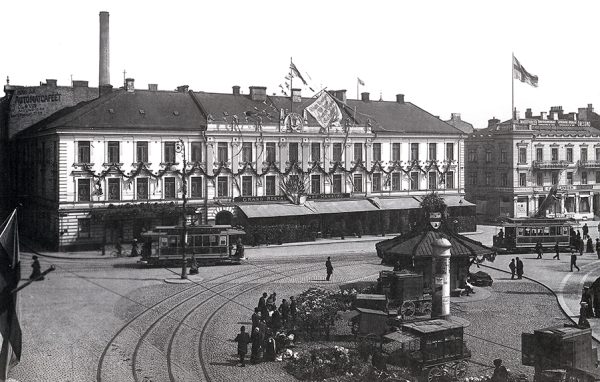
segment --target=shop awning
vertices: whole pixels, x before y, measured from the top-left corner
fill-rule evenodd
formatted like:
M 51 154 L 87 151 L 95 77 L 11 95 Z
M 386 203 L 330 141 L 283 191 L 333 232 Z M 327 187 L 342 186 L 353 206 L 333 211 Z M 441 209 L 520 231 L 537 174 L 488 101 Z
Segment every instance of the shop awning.
M 329 214 L 344 213 L 359 212 L 380 211 L 377 207 L 369 201 L 364 199 L 362 200 L 358 200 L 320 201 L 308 201 L 305 205 L 316 214 Z
M 238 206 L 248 218 L 265 218 L 287 216 L 296 216 L 311 215 L 314 213 L 310 209 L 300 205 L 288 204 L 277 204 L 273 203 L 271 204 L 263 204 L 245 205 L 239 204 Z
M 399 197 L 397 198 L 386 198 L 388 199 L 380 198 L 372 198 L 374 204 L 383 210 L 392 210 L 415 209 L 420 209 L 420 202 L 412 197 Z
M 439 194 L 439 196 L 443 198 L 445 202 L 448 207 L 457 207 L 474 206 L 476 205 L 470 202 L 469 202 L 462 197 L 457 195 L 449 195 Z M 417 200 L 419 205 L 423 197 L 416 197 L 415 199 Z

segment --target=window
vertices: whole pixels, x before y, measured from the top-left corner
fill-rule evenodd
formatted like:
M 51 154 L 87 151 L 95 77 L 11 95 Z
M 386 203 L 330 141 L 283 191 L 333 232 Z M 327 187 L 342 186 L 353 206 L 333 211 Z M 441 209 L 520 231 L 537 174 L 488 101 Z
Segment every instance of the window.
M 525 148 L 519 148 L 519 164 L 526 164 L 527 162 L 527 149 Z
M 225 176 L 219 176 L 217 179 L 217 196 L 220 197 L 227 197 L 228 195 L 228 178 Z
M 342 175 L 340 174 L 334 174 L 332 179 L 333 193 L 341 193 L 342 191 Z
M 392 146 L 392 161 L 400 161 L 400 143 L 393 143 Z
M 454 189 L 454 173 L 451 171 L 450 171 L 446 173 L 446 179 L 445 186 L 446 184 L 446 189 Z
M 137 187 L 137 199 L 140 199 L 145 200 L 149 198 L 148 179 L 149 178 L 138 178 L 136 179 Z
M 294 142 L 293 143 L 289 143 L 289 149 L 288 154 L 289 162 L 292 163 L 298 162 L 299 155 L 298 154 L 298 143 Z
M 417 172 L 411 172 L 410 175 L 410 189 L 413 190 L 419 190 L 419 173 Z
M 539 161 L 543 161 L 543 148 L 536 148 L 536 160 Z
M 508 185 L 508 180 L 507 173 L 501 173 L 500 182 L 502 187 L 507 187 Z
M 432 161 L 436 160 L 437 158 L 437 144 L 435 143 L 429 143 L 428 148 L 428 159 Z
M 373 173 L 372 176 L 372 192 L 381 192 L 382 187 L 381 186 L 381 173 Z
M 176 154 L 175 147 L 176 143 L 174 142 L 165 142 L 164 145 L 164 162 L 167 163 L 175 163 L 176 161 Z
M 411 143 L 411 154 L 410 159 L 411 161 L 415 161 L 419 160 L 419 144 L 417 143 Z
M 569 162 L 573 162 L 573 148 L 567 148 L 566 151 L 566 160 Z
M 588 161 L 588 152 L 587 148 L 581 148 L 580 155 L 580 159 L 583 163 L 584 162 Z
M 356 192 L 363 192 L 362 189 L 362 174 L 354 174 L 354 187 L 353 191 Z
M 190 158 L 191 162 L 201 162 L 202 160 L 202 142 L 191 142 L 191 153 Z
M 566 176 L 567 178 L 567 184 L 572 185 L 573 183 L 573 172 L 567 172 Z
M 354 146 L 354 161 L 357 162 L 358 162 L 363 160 L 362 151 L 362 144 L 360 143 L 355 143 Z
M 118 163 L 120 162 L 119 151 L 119 142 L 113 141 L 109 141 L 107 145 L 108 163 Z
M 193 198 L 198 198 L 202 197 L 203 182 L 203 178 L 201 177 L 191 177 L 191 190 L 190 197 Z
M 276 160 L 276 146 L 275 142 L 267 142 L 266 145 L 266 161 L 269 162 L 275 162 Z
M 526 173 L 519 173 L 519 186 L 522 187 L 526 187 Z
M 91 179 L 88 178 L 84 179 L 78 179 L 77 182 L 77 188 L 78 200 L 81 201 L 90 201 L 91 194 L 90 191 L 90 180 Z
M 587 174 L 588 173 L 584 171 L 584 172 L 581 173 L 581 184 L 588 184 Z
M 552 148 L 551 151 L 551 160 L 553 161 L 557 161 L 559 160 L 558 153 L 558 148 Z
M 252 143 L 250 142 L 243 142 L 242 145 L 242 162 L 245 163 L 249 163 L 253 161 L 252 158 Z
M 311 144 L 311 160 L 314 162 L 320 162 L 321 160 L 321 149 L 320 151 L 321 146 L 320 143 L 316 143 L 314 142 L 312 143 Z
M 595 151 L 595 159 L 596 161 L 600 161 L 600 148 L 596 148 Z
M 242 196 L 252 196 L 253 192 L 252 191 L 253 189 L 252 184 L 253 186 L 253 181 L 252 176 L 242 176 Z
M 90 142 L 88 141 L 82 141 L 78 142 L 78 163 L 89 163 L 91 162 L 90 157 Z
M 79 218 L 78 221 L 78 237 L 81 238 L 90 238 L 91 234 L 91 219 L 89 218 Z
M 473 174 L 469 174 L 469 184 L 472 185 L 477 185 L 477 176 L 474 172 Z
M 107 187 L 108 189 L 107 199 L 110 200 L 120 200 L 120 178 L 109 178 Z
M 596 171 L 596 179 L 595 183 L 600 183 L 600 171 Z
M 447 161 L 451 161 L 454 160 L 454 143 L 446 143 L 446 159 Z
M 401 174 L 397 172 L 395 172 L 391 174 L 391 181 L 392 191 L 400 191 L 401 189 L 401 178 L 400 176 Z
M 265 179 L 265 195 L 269 196 L 276 195 L 276 186 L 275 188 L 276 182 L 276 177 L 274 176 L 266 176 Z
M 536 176 L 536 185 L 539 186 L 543 186 L 544 177 L 542 172 L 538 172 Z
M 590 208 L 589 197 L 580 197 L 580 212 L 581 212 L 585 213 L 590 212 Z
M 173 177 L 165 177 L 163 178 L 164 186 L 164 198 L 167 199 L 172 199 L 176 197 L 175 192 L 175 178 Z
M 381 143 L 373 143 L 373 161 L 381 162 Z
M 558 174 L 559 176 L 558 172 L 552 172 L 552 179 L 551 177 L 552 181 L 552 185 L 554 185 L 558 184 L 558 177 L 559 179 Z
M 485 172 L 485 184 L 486 186 L 490 186 L 491 184 L 491 173 L 487 172 L 486 174 Z
M 501 150 L 500 155 L 500 162 L 503 163 L 507 163 L 507 151 L 505 150 Z
M 139 164 L 139 162 L 146 163 L 148 162 L 148 142 L 146 141 L 139 141 L 137 142 L 136 143 L 136 160 Z
M 471 162 L 475 162 L 476 160 L 476 151 L 472 149 L 468 150 L 468 161 Z
M 228 162 L 229 155 L 228 154 L 228 144 L 225 142 L 219 142 L 217 146 L 217 159 L 219 163 L 224 163 Z
M 437 189 L 437 172 L 429 172 L 428 175 L 428 187 L 430 190 L 434 190 Z
M 341 162 L 342 160 L 342 144 L 340 143 L 334 143 L 333 146 L 333 161 L 336 162 Z
M 486 163 L 488 163 L 492 162 L 492 152 L 488 150 L 488 151 L 485 152 L 485 159 Z
M 320 194 L 320 185 L 321 179 L 320 175 L 311 175 L 311 194 Z

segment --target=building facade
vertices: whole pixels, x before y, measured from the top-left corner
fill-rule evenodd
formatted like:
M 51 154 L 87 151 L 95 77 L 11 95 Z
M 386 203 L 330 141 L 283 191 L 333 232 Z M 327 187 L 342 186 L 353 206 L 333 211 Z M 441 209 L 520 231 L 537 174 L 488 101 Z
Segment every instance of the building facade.
M 133 80 L 127 80 L 125 87 L 83 104 L 60 111 L 18 134 L 14 140 L 13 153 L 17 159 L 15 191 L 24 207 L 21 215 L 30 236 L 40 238 L 52 248 L 92 247 L 122 239 L 126 241 L 157 225 L 181 223 L 183 198 L 187 203 L 185 214 L 188 224 L 239 224 L 252 233 L 247 238 L 251 243 L 315 239 L 316 235 L 393 232 L 405 230 L 419 212 L 419 198 L 435 189 L 445 197 L 457 224 L 471 229 L 472 217 L 470 204 L 464 200 L 464 140 L 462 132 L 398 96 L 395 101 L 371 101 L 367 92 L 358 100 L 345 99 L 345 91 L 323 92 L 318 98 L 304 98 L 296 88 L 290 97 L 268 96 L 265 87 L 250 87 L 248 94 L 243 94 L 237 86 L 228 94 L 189 91 L 186 86 L 174 91 L 158 91 L 155 85 L 148 90 L 135 89 Z
M 466 159 L 465 188 L 467 199 L 477 205 L 477 216 L 485 220 L 493 220 L 499 217 L 523 217 L 535 215 L 542 203 L 554 186 L 558 191 L 556 199 L 542 212 L 547 216 L 564 216 L 579 219 L 591 219 L 600 214 L 600 131 L 592 125 L 597 121 L 592 106 L 588 105 L 577 113 L 563 113 L 562 107 L 552 107 L 549 113 L 543 112 L 538 116 L 533 116 L 529 108 L 524 117 L 500 123 L 497 119 L 490 120 L 487 128 L 476 131 L 467 138 L 465 144 Z

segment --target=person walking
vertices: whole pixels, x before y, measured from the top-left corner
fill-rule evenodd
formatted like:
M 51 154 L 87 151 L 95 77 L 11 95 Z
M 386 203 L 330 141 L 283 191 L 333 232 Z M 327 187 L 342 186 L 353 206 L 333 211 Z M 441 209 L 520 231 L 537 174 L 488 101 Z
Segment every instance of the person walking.
M 589 232 L 589 228 L 587 224 L 586 222 L 582 228 L 583 233 L 583 237 L 584 239 L 588 237 Z
M 535 249 L 537 253 L 537 259 L 542 259 L 543 251 L 543 247 L 541 243 L 541 241 L 538 241 L 535 247 Z
M 598 259 L 600 259 L 600 239 L 598 238 L 597 237 L 595 247 Z
M 247 353 L 247 349 L 251 339 L 250 338 L 249 334 L 245 332 L 245 326 L 241 326 L 240 332 L 236 337 L 234 341 L 238 342 L 237 348 L 238 346 L 238 354 L 240 361 L 241 367 L 245 367 L 245 357 Z
M 333 272 L 333 268 L 330 257 L 328 257 L 326 263 L 325 262 L 327 274 L 326 281 L 330 281 L 330 278 Z
M 509 266 L 511 273 L 511 280 L 513 280 L 515 276 L 516 268 L 515 259 L 513 258 L 509 264 Z
M 253 333 L 254 329 L 258 327 L 260 320 L 259 309 L 257 306 L 254 310 L 254 312 L 251 317 L 252 325 L 252 331 Z
M 571 249 L 570 265 L 570 269 L 571 273 L 573 271 L 573 267 L 577 268 L 577 271 L 580 271 L 580 269 L 577 265 L 577 256 L 574 249 Z
M 524 272 L 523 269 L 523 263 L 518 256 L 517 258 L 516 256 L 516 265 L 517 277 L 518 279 L 522 279 L 522 276 Z
M 32 272 L 29 278 L 31 280 L 35 281 L 39 281 L 44 280 L 44 276 L 42 276 L 40 263 L 38 259 L 38 256 L 34 255 L 33 257 L 32 255 L 33 262 L 31 266 L 32 266 Z
M 261 317 L 265 320 L 268 315 L 268 311 L 266 303 L 266 300 L 268 295 L 265 291 L 262 296 L 259 298 L 258 307 L 261 313 Z
M 586 253 L 593 253 L 594 251 L 593 243 L 591 237 L 588 237 L 586 244 Z
M 251 342 L 251 356 L 250 361 L 253 363 L 258 363 L 260 358 L 261 342 L 261 337 L 259 332 L 259 328 L 257 326 L 252 332 L 252 334 L 250 338 Z
M 560 260 L 559 256 L 560 254 L 559 244 L 557 240 L 554 247 L 555 255 L 554 254 L 553 259 L 555 259 Z

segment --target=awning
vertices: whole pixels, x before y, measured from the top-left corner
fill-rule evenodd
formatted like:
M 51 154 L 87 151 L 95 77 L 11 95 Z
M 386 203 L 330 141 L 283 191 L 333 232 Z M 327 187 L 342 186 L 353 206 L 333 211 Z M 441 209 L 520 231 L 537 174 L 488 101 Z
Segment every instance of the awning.
M 265 218 L 287 216 L 297 216 L 310 215 L 315 214 L 310 209 L 300 205 L 288 204 L 277 204 L 273 203 L 271 204 L 264 204 L 244 205 L 238 204 L 238 208 L 249 218 Z
M 439 194 L 439 196 L 443 198 L 445 202 L 448 207 L 455 207 L 474 206 L 476 205 L 472 203 L 465 200 L 462 196 L 454 195 L 449 195 Z M 420 202 L 422 201 L 423 197 L 418 197 L 414 198 L 418 201 L 420 207 Z
M 305 205 L 316 214 L 330 214 L 354 212 L 360 212 L 379 211 L 379 209 L 373 204 L 367 200 L 355 200 L 325 201 L 321 202 L 313 201 L 307 201 Z
M 385 199 L 381 198 L 374 198 L 375 202 L 379 205 L 382 210 L 390 210 L 413 209 L 420 209 L 420 204 L 417 200 L 412 197 L 399 197 L 397 198 L 389 198 Z

